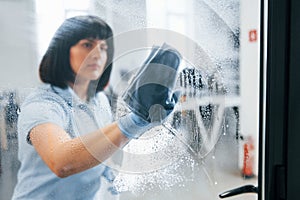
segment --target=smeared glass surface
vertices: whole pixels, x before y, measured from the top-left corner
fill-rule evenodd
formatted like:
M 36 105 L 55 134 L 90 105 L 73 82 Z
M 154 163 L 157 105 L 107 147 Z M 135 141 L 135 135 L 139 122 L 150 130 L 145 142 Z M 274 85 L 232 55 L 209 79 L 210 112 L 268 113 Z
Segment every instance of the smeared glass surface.
M 38 83 L 38 64 L 52 34 L 65 17 L 69 17 L 80 14 L 94 14 L 100 16 L 112 26 L 116 39 L 116 56 L 110 84 L 113 90 L 112 103 L 116 118 L 130 112 L 120 97 L 132 77 L 147 55 L 149 49 L 156 38 L 160 42 L 166 38 L 152 33 L 156 30 L 148 31 L 142 38 L 137 35 L 121 38 L 131 31 L 136 31 L 147 28 L 170 31 L 181 35 L 187 43 L 178 44 L 181 50 L 185 52 L 182 66 L 177 81 L 177 87 L 181 92 L 182 96 L 174 111 L 166 123 L 147 132 L 138 140 L 133 140 L 122 150 L 124 157 L 121 167 L 115 167 L 121 171 L 115 181 L 116 189 L 121 192 L 122 199 L 191 199 L 199 198 L 208 199 L 217 199 L 216 194 L 227 189 L 224 185 L 236 185 L 242 182 L 237 164 L 238 154 L 239 118 L 239 106 L 236 99 L 240 94 L 239 77 L 240 0 L 234 0 L 116 0 L 96 0 L 84 1 L 51 0 L 47 1 L 0 1 L 0 8 L 2 16 L 0 20 L 3 28 L 0 39 L 3 48 L 1 56 L 2 68 L 0 99 L 2 114 L 0 119 L 5 120 L 4 107 L 8 103 L 9 91 L 16 91 L 17 102 L 20 104 L 25 97 Z M 16 157 L 17 152 L 16 131 L 7 125 L 8 135 L 1 135 L 2 165 L 3 174 L 0 178 L 12 178 L 11 184 L 1 180 L 3 193 L 11 193 L 16 180 L 16 170 L 19 164 Z M 125 47 L 145 42 L 144 48 L 131 48 L 128 53 Z M 180 36 L 171 34 L 168 39 L 175 41 Z M 9 119 L 14 120 L 12 111 Z

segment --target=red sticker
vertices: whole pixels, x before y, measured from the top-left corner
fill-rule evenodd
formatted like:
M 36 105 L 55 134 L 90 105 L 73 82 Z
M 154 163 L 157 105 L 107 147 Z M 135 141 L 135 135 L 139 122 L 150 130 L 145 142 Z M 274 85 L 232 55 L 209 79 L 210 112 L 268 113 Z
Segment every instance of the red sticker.
M 256 42 L 257 40 L 257 30 L 253 29 L 254 30 L 250 30 L 249 33 L 249 41 L 252 42 Z

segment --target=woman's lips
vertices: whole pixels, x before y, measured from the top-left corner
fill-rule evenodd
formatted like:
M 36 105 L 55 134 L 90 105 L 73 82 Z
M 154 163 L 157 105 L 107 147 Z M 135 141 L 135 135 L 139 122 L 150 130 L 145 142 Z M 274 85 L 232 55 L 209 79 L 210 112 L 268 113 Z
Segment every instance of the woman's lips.
M 89 64 L 88 67 L 90 68 L 99 69 L 101 67 L 97 64 Z

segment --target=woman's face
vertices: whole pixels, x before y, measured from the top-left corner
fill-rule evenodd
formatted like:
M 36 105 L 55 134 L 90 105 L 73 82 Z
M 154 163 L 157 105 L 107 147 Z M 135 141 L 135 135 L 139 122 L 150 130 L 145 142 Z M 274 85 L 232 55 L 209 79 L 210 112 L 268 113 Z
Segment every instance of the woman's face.
M 105 40 L 91 39 L 83 39 L 70 48 L 70 62 L 72 70 L 76 73 L 76 80 L 87 81 L 95 80 L 99 78 L 102 74 L 107 60 L 107 45 Z

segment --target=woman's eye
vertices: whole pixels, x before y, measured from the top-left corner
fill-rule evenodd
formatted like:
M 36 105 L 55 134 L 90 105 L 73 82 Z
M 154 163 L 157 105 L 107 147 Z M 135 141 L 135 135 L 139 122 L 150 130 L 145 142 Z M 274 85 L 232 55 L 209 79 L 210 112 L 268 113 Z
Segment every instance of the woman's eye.
M 84 43 L 83 46 L 87 48 L 92 48 L 94 46 L 90 43 Z
M 106 46 L 102 46 L 99 48 L 103 51 L 107 51 L 108 47 Z

